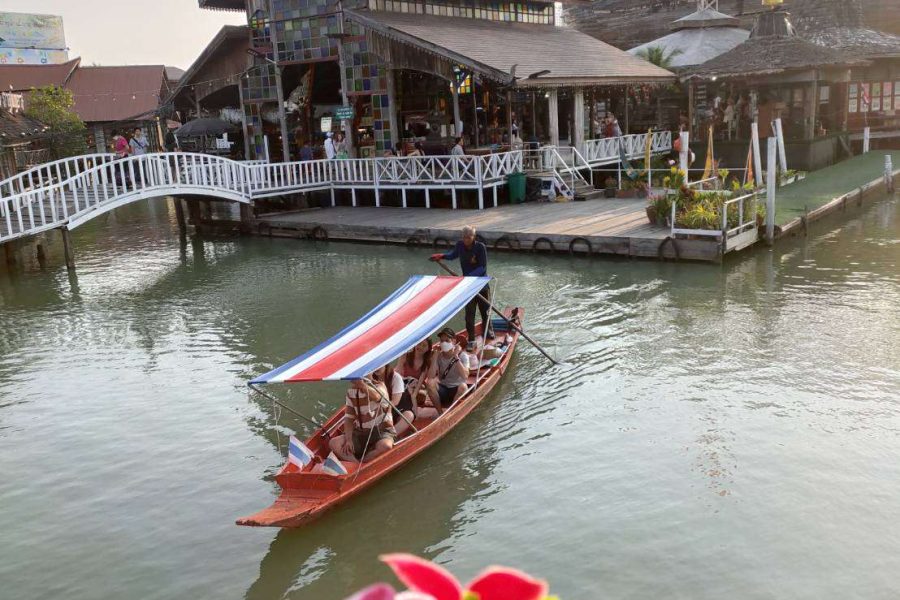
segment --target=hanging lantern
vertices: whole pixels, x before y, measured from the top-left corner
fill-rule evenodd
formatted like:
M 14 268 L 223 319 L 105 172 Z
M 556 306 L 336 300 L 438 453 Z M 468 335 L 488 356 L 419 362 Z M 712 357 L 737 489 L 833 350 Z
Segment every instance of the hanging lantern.
M 764 6 L 771 7 L 775 7 L 783 5 L 783 0 L 762 0 L 762 5 Z

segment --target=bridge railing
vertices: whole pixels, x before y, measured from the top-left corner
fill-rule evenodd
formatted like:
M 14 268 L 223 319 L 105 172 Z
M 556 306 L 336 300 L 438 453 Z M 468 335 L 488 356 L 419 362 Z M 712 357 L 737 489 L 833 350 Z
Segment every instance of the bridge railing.
M 523 170 L 523 155 L 521 150 L 484 156 L 437 156 L 326 160 L 285 163 L 248 164 L 212 155 L 192 153 L 156 153 L 109 160 L 103 155 L 90 167 L 91 157 L 83 157 L 83 162 L 71 161 L 70 170 L 79 167 L 80 171 L 67 178 L 29 187 L 14 194 L 0 197 L 0 241 L 68 224 L 71 228 L 86 220 L 88 213 L 106 211 L 136 198 L 175 193 L 213 194 L 238 201 L 250 202 L 254 198 L 303 191 L 335 189 L 396 188 L 410 189 L 447 188 L 460 189 L 481 189 L 485 186 L 498 186 L 508 174 Z M 483 194 L 479 191 L 479 206 L 483 206 Z
M 38 165 L 15 175 L 0 181 L 0 197 L 11 197 L 25 192 L 31 189 L 40 188 L 66 180 L 95 166 L 113 161 L 116 154 L 108 153 L 97 153 L 66 158 Z

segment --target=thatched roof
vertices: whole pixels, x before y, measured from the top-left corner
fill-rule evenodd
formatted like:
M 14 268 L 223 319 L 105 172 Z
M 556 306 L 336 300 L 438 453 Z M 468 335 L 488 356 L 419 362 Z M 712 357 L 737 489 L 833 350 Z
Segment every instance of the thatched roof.
M 786 72 L 831 67 L 841 67 L 860 66 L 868 63 L 858 59 L 850 59 L 840 52 L 806 41 L 795 36 L 763 36 L 750 39 L 731 50 L 699 66 L 688 70 L 686 75 L 704 78 L 754 77 L 781 74 Z
M 900 36 L 871 29 L 865 26 L 861 0 L 793 0 L 792 7 L 793 20 L 800 36 L 817 44 L 840 51 L 852 57 L 865 58 L 900 57 Z
M 787 12 L 780 10 L 760 14 L 748 40 L 729 51 L 697 67 L 687 70 L 686 76 L 704 78 L 756 77 L 823 68 L 861 66 L 869 63 L 861 59 L 849 57 L 840 51 L 825 47 L 800 38 L 795 31 Z

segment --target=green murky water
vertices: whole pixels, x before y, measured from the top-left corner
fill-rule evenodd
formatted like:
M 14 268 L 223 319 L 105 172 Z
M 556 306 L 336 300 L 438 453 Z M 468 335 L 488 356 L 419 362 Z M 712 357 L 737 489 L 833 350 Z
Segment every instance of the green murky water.
M 334 333 L 415 272 L 435 272 L 425 250 L 265 239 L 179 240 L 170 209 L 163 200 L 122 209 L 76 231 L 78 273 L 72 278 L 58 262 L 0 277 L 0 597 L 14 599 L 335 598 L 389 575 L 375 558 L 385 551 L 407 551 L 437 559 L 465 579 L 490 562 L 517 566 L 549 579 L 564 600 L 603 598 L 892 598 L 900 595 L 900 222 L 896 200 L 884 200 L 847 219 L 837 230 L 717 266 L 502 255 L 491 255 L 501 297 L 526 306 L 528 329 L 568 363 L 551 369 L 534 349 L 521 345 L 505 380 L 476 412 L 441 443 L 374 488 L 304 530 L 239 529 L 233 519 L 268 505 L 277 491 L 270 477 L 282 462 L 286 434 L 306 427 L 287 413 L 274 426 L 272 406 L 247 394 L 244 382 Z M 284 390 L 281 396 L 298 409 L 324 416 L 340 402 L 341 386 L 311 385 Z

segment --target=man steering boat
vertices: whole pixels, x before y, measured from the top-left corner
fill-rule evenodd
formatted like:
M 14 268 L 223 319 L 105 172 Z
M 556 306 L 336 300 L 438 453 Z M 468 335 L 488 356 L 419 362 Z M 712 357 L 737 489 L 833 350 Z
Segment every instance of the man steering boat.
M 487 276 L 487 249 L 485 244 L 476 240 L 476 227 L 467 224 L 461 231 L 461 238 L 450 252 L 432 254 L 429 260 L 436 261 L 459 259 L 463 276 Z M 468 350 L 475 348 L 475 315 L 477 307 L 484 325 L 485 340 L 494 337 L 490 325 L 489 315 L 490 305 L 490 285 L 485 285 L 477 296 L 473 297 L 465 307 L 465 321 L 468 338 Z

